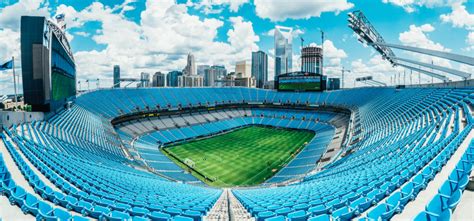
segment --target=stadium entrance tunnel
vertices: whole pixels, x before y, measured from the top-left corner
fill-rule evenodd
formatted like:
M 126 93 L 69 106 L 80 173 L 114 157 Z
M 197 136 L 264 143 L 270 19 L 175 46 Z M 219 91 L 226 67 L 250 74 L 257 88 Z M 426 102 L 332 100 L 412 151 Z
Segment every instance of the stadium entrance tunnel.
M 128 148 L 131 157 L 140 162 L 149 170 L 172 180 L 198 184 L 203 182 L 211 186 L 222 187 L 266 185 L 279 185 L 301 180 L 305 175 L 323 167 L 339 156 L 343 142 L 347 139 L 351 113 L 348 109 L 331 106 L 312 106 L 304 104 L 284 104 L 245 103 L 241 104 L 221 104 L 210 107 L 206 106 L 139 111 L 119 116 L 110 121 Z

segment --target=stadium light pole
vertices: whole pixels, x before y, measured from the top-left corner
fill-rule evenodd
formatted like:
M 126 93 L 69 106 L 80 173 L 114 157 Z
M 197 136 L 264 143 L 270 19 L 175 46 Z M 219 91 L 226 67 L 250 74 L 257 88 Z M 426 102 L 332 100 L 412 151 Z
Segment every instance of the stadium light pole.
M 14 96 L 15 105 L 14 110 L 18 109 L 17 108 L 18 103 L 17 102 L 17 94 L 16 79 L 15 67 L 14 56 L 12 56 L 12 70 L 13 74 L 14 88 L 15 98 Z
M 321 65 L 321 75 L 323 75 L 324 71 L 324 32 L 320 27 L 319 30 L 321 34 L 321 48 L 322 52 Z
M 351 70 L 348 70 L 344 68 L 344 65 L 341 70 L 342 74 L 341 88 L 344 88 L 344 80 L 345 72 L 351 73 Z

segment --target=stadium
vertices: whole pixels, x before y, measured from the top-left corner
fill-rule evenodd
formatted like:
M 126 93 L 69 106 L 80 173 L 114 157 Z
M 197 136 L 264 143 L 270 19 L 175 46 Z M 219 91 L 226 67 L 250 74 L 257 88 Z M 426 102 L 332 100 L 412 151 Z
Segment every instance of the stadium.
M 219 220 L 291 221 L 374 220 L 472 220 L 474 186 L 473 174 L 474 154 L 474 81 L 467 78 L 461 81 L 447 81 L 438 84 L 359 87 L 328 90 L 326 76 L 318 72 L 288 72 L 276 78 L 276 90 L 241 86 L 211 87 L 174 87 L 104 88 L 77 93 L 75 59 L 65 33 L 58 24 L 40 16 L 22 16 L 21 21 L 22 72 L 24 101 L 32 106 L 32 112 L 1 111 L 2 127 L 0 137 L 0 220 L 178 220 L 182 221 Z M 374 30 L 359 27 L 372 27 L 358 10 L 349 14 L 351 26 L 358 36 L 393 64 L 410 68 L 396 57 Z M 427 55 L 436 56 L 474 66 L 474 58 L 413 48 L 405 48 Z M 442 67 L 446 73 L 462 75 L 466 73 Z M 371 76 L 360 80 L 376 83 Z M 438 74 L 423 70 L 430 77 Z M 430 68 L 441 68 L 432 64 Z

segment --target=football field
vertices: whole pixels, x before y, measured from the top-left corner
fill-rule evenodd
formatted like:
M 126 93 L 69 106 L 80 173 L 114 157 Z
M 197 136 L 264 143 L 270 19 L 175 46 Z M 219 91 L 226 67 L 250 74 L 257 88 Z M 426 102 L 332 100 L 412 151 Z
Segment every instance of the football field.
M 295 157 L 297 153 L 303 149 L 305 144 L 313 138 L 314 133 L 310 131 L 254 126 L 250 126 L 216 136 L 167 147 L 165 152 L 176 162 L 182 167 L 209 185 L 221 187 L 230 186 L 247 186 L 259 184 L 271 177 Z

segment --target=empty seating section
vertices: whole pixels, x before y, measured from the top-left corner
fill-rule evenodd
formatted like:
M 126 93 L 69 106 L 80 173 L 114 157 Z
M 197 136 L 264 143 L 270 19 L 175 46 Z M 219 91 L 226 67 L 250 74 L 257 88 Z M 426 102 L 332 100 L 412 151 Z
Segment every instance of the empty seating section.
M 407 90 L 393 93 L 406 93 L 405 96 L 393 96 L 380 100 L 375 100 L 359 108 L 359 118 L 355 131 L 360 130 L 359 142 L 351 147 L 355 152 L 329 165 L 319 173 L 306 177 L 304 182 L 290 186 L 275 188 L 261 188 L 249 190 L 233 190 L 234 194 L 252 214 L 259 219 L 282 216 L 291 219 L 290 214 L 298 212 L 299 216 L 316 220 L 343 219 L 353 219 L 362 214 L 365 218 L 373 220 L 386 220 L 403 210 L 404 206 L 412 200 L 416 200 L 416 196 L 439 171 L 472 129 L 472 116 L 468 110 L 470 91 L 458 91 L 455 96 L 448 90 Z M 416 217 L 422 220 L 434 220 L 431 218 L 449 215 L 449 205 L 455 205 L 461 195 L 452 187 L 456 180 L 443 190 L 449 195 L 433 199 L 433 210 L 428 204 L 426 211 Z M 469 168 L 468 153 L 465 160 L 460 163 L 450 179 L 466 180 Z M 462 127 L 460 119 L 462 114 L 466 117 L 468 123 Z
M 73 107 L 67 110 L 63 110 L 59 113 L 54 115 L 51 119 L 47 120 L 50 125 L 44 125 L 47 127 L 51 127 L 61 129 L 66 133 L 68 133 L 76 137 L 80 137 L 85 139 L 93 143 L 106 148 L 113 148 L 116 146 L 120 145 L 120 141 L 116 135 L 114 129 L 107 120 L 101 118 L 96 115 L 91 113 L 83 108 L 77 105 L 73 105 Z M 77 130 L 77 128 L 81 128 L 81 130 Z
M 34 192 L 30 192 L 18 185 L 4 164 L 4 156 L 0 156 L 0 192 L 23 211 L 40 219 L 80 220 L 86 218 L 113 220 L 135 219 L 140 220 L 201 220 L 211 209 L 223 191 L 207 187 L 193 176 L 185 172 L 160 152 L 159 148 L 165 145 L 213 135 L 249 125 L 263 125 L 316 131 L 315 136 L 295 158 L 262 186 L 231 190 L 231 198 L 235 196 L 256 220 L 311 220 L 388 219 L 402 212 L 411 203 L 417 201 L 417 197 L 439 173 L 471 132 L 474 122 L 472 116 L 474 96 L 472 89 L 428 89 L 364 88 L 317 93 L 283 92 L 244 88 L 140 88 L 99 90 L 78 96 L 72 108 L 58 112 L 46 121 L 19 124 L 5 129 L 1 136 L 9 154 Z M 425 210 L 416 216 L 416 220 L 430 220 L 449 217 L 460 200 L 474 161 L 474 142 L 472 142 L 433 198 L 425 205 Z M 324 165 L 320 171 L 313 170 L 335 135 L 334 121 L 342 119 L 338 113 L 291 109 L 292 105 L 336 107 L 351 111 L 352 115 L 346 143 L 337 159 Z M 221 104 L 244 104 L 248 103 L 271 104 L 282 108 L 244 108 L 222 109 L 140 119 L 114 127 L 110 120 L 123 115 L 154 110 L 172 110 L 188 107 L 211 107 Z M 271 185 L 295 178 L 301 178 L 301 182 L 279 187 Z M 145 165 L 150 171 L 136 168 Z
M 28 160 L 63 192 L 55 192 L 32 174 L 25 176 L 30 184 L 41 197 L 43 201 L 50 201 L 56 205 L 91 218 L 110 217 L 117 217 L 119 213 L 126 217 L 138 216 L 143 217 L 152 217 L 154 213 L 159 212 L 173 216 L 179 215 L 194 211 L 200 216 L 204 215 L 211 207 L 220 194 L 219 190 L 188 185 L 173 183 L 149 173 L 133 169 L 120 163 L 110 164 L 106 166 L 100 163 L 96 163 L 78 158 L 36 145 L 28 140 L 23 140 L 13 134 L 13 141 Z M 26 167 L 16 149 L 5 139 L 9 150 L 13 156 L 18 156 L 21 166 Z

